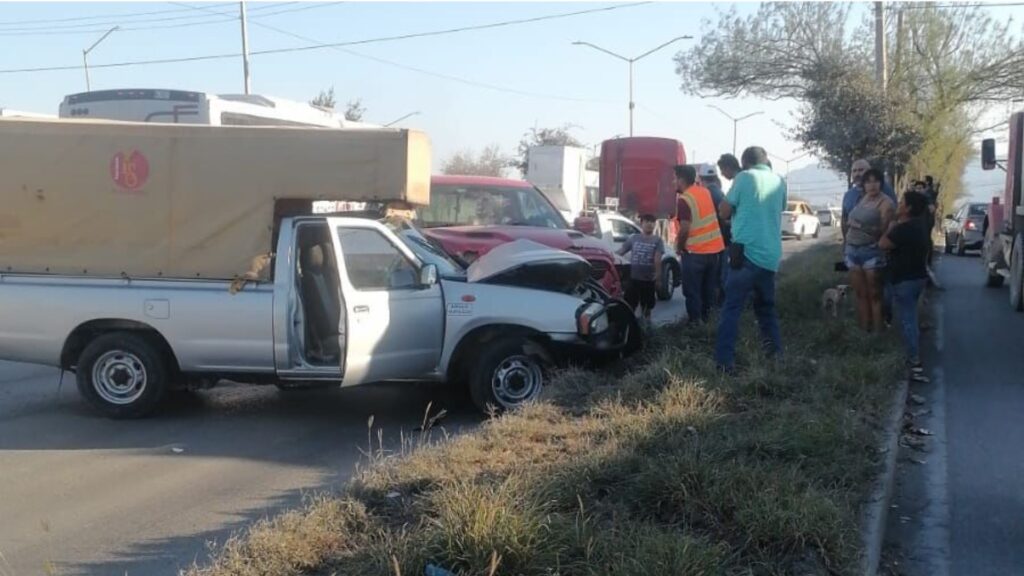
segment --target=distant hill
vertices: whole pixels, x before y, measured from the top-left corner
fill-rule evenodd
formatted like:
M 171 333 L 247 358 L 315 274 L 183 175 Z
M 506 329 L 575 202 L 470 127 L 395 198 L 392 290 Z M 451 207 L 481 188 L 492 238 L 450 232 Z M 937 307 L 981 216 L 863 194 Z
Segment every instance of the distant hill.
M 831 205 L 839 205 L 843 194 L 847 188 L 846 176 L 820 165 L 809 165 L 791 171 L 789 175 L 789 191 L 791 196 L 803 199 L 815 206 Z M 965 168 L 963 179 L 967 199 L 974 201 L 990 201 L 992 196 L 1001 194 L 1005 181 L 1005 173 L 1000 169 L 988 171 L 982 170 L 979 159 L 975 158 Z
M 813 206 L 840 205 L 842 196 L 848 188 L 846 176 L 821 165 L 814 164 L 791 170 L 788 177 L 788 189 L 790 197 L 802 199 L 810 202 Z

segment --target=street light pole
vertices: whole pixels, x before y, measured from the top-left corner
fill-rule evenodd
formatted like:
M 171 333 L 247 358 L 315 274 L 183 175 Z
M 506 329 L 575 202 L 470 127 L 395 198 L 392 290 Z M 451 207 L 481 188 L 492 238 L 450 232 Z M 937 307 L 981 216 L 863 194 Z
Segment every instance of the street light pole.
M 809 151 L 789 159 L 786 159 L 770 153 L 768 155 L 786 164 L 785 178 L 788 182 L 789 171 L 789 167 L 791 162 L 808 156 L 811 152 Z
M 245 2 L 240 0 L 239 4 L 241 28 L 241 34 L 243 58 L 244 94 L 248 95 L 251 94 L 251 80 L 249 54 L 247 31 L 247 19 Z
M 733 121 L 734 126 L 733 143 L 733 154 L 735 157 L 737 142 L 737 127 L 739 122 L 754 116 L 765 113 L 761 111 L 754 112 L 738 118 L 734 117 L 717 106 L 709 104 L 708 107 L 715 109 Z
M 626 57 L 591 43 L 582 41 L 574 41 L 572 45 L 587 46 L 621 60 L 628 64 L 629 98 L 629 134 L 631 138 L 634 133 L 634 111 L 635 107 L 633 82 L 634 78 L 634 63 L 675 42 L 686 39 L 692 39 L 692 36 L 680 36 L 663 43 L 635 57 L 631 58 Z
M 95 48 L 105 39 L 111 34 L 119 29 L 119 26 L 115 26 L 110 29 L 88 48 L 84 49 L 82 53 L 83 57 L 83 65 L 87 87 L 87 91 L 91 91 L 91 85 L 88 66 L 88 54 Z

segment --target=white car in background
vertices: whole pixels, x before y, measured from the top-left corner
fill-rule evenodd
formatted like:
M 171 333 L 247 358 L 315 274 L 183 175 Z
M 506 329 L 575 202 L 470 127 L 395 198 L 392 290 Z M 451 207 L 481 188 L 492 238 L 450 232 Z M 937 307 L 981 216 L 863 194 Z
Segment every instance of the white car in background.
M 809 236 L 817 239 L 821 225 L 820 219 L 806 201 L 788 201 L 786 210 L 782 213 L 781 227 L 782 237 L 794 237 L 801 240 Z

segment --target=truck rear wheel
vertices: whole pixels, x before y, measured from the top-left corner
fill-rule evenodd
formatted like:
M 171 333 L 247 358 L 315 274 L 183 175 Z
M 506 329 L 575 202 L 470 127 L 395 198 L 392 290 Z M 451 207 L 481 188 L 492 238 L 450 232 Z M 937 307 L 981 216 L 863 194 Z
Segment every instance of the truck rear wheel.
M 1011 252 L 1011 256 L 1009 282 L 1009 300 L 1011 308 L 1017 311 L 1024 311 L 1024 253 L 1022 253 L 1024 239 L 1024 235 L 1017 235 L 1014 240 Z
M 506 336 L 487 343 L 480 352 L 478 359 L 470 370 L 469 387 L 472 400 L 478 409 L 485 413 L 502 412 L 515 409 L 537 399 L 546 381 L 546 361 L 536 348 L 538 345 L 521 336 Z
M 664 269 L 662 274 L 661 283 L 658 287 L 657 294 L 658 300 L 667 301 L 672 299 L 675 286 L 678 284 L 679 270 L 678 265 L 673 260 L 664 264 Z
M 151 339 L 129 332 L 116 332 L 98 336 L 81 353 L 76 368 L 78 389 L 84 398 L 96 408 L 109 417 L 119 419 L 143 417 L 152 412 L 166 396 L 169 386 L 169 377 L 166 360 Z

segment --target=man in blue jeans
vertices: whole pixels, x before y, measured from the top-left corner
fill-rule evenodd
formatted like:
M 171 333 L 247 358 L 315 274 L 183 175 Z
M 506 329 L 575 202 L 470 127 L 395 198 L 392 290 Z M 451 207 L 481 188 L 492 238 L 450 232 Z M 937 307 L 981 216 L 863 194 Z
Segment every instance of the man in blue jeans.
M 748 297 L 753 294 L 754 311 L 760 328 L 763 343 L 769 356 L 778 357 L 782 354 L 781 334 L 775 307 L 775 277 L 782 255 L 781 228 L 781 215 L 787 204 L 787 191 L 785 183 L 768 165 L 767 153 L 762 147 L 746 148 L 741 157 L 743 171 L 738 174 L 720 210 L 721 217 L 732 222 L 732 246 L 730 254 L 730 269 L 725 288 L 725 300 L 720 321 L 715 354 L 718 367 L 726 371 L 733 371 L 735 363 L 735 350 L 739 329 L 739 322 Z

